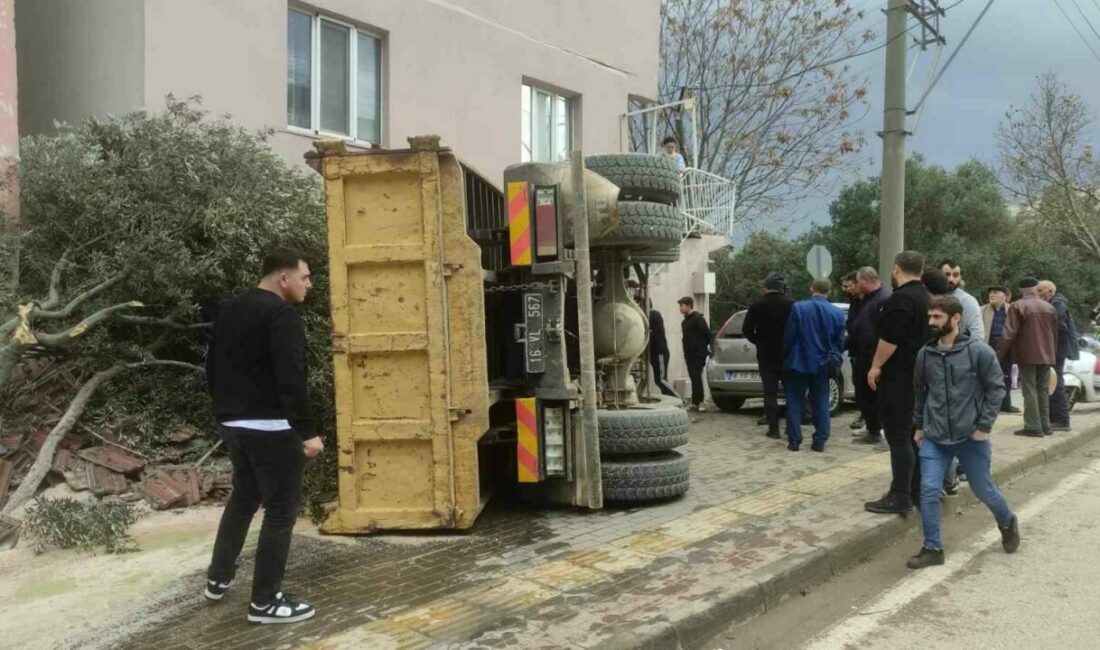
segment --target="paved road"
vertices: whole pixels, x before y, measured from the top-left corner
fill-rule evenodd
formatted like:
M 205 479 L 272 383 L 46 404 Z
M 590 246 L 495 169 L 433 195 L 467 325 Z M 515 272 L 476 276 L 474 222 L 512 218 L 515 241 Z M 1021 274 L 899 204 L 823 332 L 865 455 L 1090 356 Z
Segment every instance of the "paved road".
M 1096 613 L 1100 597 L 1100 564 L 1097 560 L 1097 542 L 1100 538 L 1100 459 L 1064 478 L 1049 491 L 1038 495 L 1019 510 L 1026 542 L 1017 555 L 1007 555 L 1000 549 L 999 534 L 995 529 L 972 539 L 963 548 L 951 549 L 947 565 L 917 572 L 906 578 L 862 610 L 804 646 L 813 650 L 847 647 L 892 649 L 911 646 L 918 639 L 922 648 L 1096 648 L 1100 642 L 1100 616 Z
M 988 511 L 982 505 L 967 506 L 952 498 L 944 504 L 944 532 L 948 564 L 916 572 L 905 568 L 905 560 L 920 548 L 920 532 L 914 530 L 849 571 L 784 602 L 752 621 L 731 627 L 703 646 L 709 650 L 785 650 L 792 648 L 811 650 L 925 648 L 1067 648 L 1100 648 L 1100 614 L 1100 564 L 1097 560 L 1100 535 L 1100 441 L 1089 444 L 1057 462 L 1042 467 L 1002 489 L 1021 518 L 1022 545 L 1017 555 L 1005 555 Z

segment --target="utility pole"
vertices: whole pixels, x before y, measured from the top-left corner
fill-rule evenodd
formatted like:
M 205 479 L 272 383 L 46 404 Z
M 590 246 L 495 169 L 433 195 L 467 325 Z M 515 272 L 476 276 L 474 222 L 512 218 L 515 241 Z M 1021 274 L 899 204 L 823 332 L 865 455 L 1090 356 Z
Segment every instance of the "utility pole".
M 883 130 L 880 134 L 883 142 L 880 211 L 879 274 L 885 280 L 890 277 L 895 256 L 904 249 L 905 158 L 906 86 L 906 53 L 908 44 L 906 38 L 908 11 L 907 0 L 888 0 L 887 17 L 887 35 Z
M 887 34 L 883 131 L 879 134 L 883 141 L 880 212 L 879 273 L 884 280 L 890 276 L 895 256 L 905 248 L 904 234 L 905 182 L 905 146 L 907 109 L 906 104 L 906 64 L 908 20 L 910 12 L 921 25 L 921 37 L 916 42 L 923 48 L 932 43 L 944 44 L 945 40 L 940 34 L 939 19 L 944 13 L 937 0 L 887 0 Z

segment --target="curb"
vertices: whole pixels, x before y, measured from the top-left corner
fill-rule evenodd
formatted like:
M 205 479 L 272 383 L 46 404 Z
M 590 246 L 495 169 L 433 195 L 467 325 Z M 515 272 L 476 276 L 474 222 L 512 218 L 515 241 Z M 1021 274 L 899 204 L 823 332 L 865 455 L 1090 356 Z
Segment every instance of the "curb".
M 661 621 L 637 627 L 625 634 L 615 635 L 599 647 L 662 648 L 695 648 L 732 624 L 743 623 L 774 607 L 796 593 L 825 581 L 847 570 L 874 552 L 921 525 L 919 516 L 872 519 L 860 524 L 856 532 L 835 536 L 819 543 L 816 550 L 803 555 L 789 557 L 757 570 L 709 597 L 706 604 L 666 613 Z M 1059 440 L 1047 448 L 1037 450 L 994 469 L 993 478 L 999 484 L 1007 484 L 1036 468 L 1062 458 L 1079 448 L 1100 438 L 1100 425 L 1095 425 L 1079 434 Z M 959 499 L 968 506 L 979 503 L 968 486 L 959 490 Z

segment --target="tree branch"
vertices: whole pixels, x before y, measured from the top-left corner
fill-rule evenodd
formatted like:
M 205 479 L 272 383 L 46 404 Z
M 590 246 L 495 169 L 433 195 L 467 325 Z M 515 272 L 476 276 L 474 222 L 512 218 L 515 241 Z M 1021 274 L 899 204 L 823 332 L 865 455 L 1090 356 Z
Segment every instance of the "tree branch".
M 76 296 L 61 309 L 43 309 L 45 302 L 32 313 L 32 319 L 53 319 L 69 317 L 78 308 L 88 300 L 104 292 L 120 282 L 126 277 L 126 273 L 120 273 Z M 51 298 L 54 291 L 51 287 Z
M 155 367 L 168 367 L 181 368 L 201 372 L 202 368 L 193 364 L 167 360 L 150 359 L 145 361 L 126 364 L 116 364 L 95 374 L 81 387 L 61 418 L 47 435 L 36 459 L 29 472 L 16 491 L 9 499 L 0 514 L 8 515 L 33 496 L 52 465 L 57 448 L 61 440 L 78 422 L 95 392 L 104 384 L 128 370 Z
M 143 326 L 150 326 L 165 327 L 176 330 L 197 330 L 210 329 L 214 326 L 212 322 L 192 323 L 181 323 L 170 318 L 160 319 L 152 317 L 148 317 L 129 315 L 121 315 L 115 318 L 117 321 L 122 323 Z
M 99 310 L 67 330 L 54 334 L 34 332 L 33 335 L 36 342 L 44 347 L 63 347 L 69 345 L 92 329 L 113 319 L 120 312 L 145 306 L 142 303 L 135 301 L 118 304 Z

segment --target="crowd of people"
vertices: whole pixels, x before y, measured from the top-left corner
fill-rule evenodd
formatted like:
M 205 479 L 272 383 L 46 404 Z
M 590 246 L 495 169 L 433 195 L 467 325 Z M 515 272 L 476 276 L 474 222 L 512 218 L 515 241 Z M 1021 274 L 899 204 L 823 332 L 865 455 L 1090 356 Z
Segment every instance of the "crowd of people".
M 741 332 L 755 346 L 764 397 L 766 436 L 780 438 L 779 386 L 786 396 L 785 432 L 788 450 L 801 450 L 803 424 L 813 422 L 812 449 L 821 453 L 831 438 L 828 379 L 836 376 L 845 351 L 849 356 L 859 415 L 853 426 L 854 442 L 889 450 L 892 480 L 884 495 L 864 505 L 870 513 L 903 514 L 920 509 L 925 537 L 921 552 L 908 561 L 912 569 L 944 563 L 940 526 L 940 499 L 955 492 L 960 480 L 967 480 L 975 494 L 994 513 L 1006 552 L 1014 552 L 1020 543 L 1017 519 L 992 479 L 990 433 L 1000 414 L 1023 415 L 1016 436 L 1043 437 L 1070 430 L 1070 403 L 1062 377 L 1067 361 L 1078 358 L 1077 336 L 1067 299 L 1051 281 L 1026 276 L 1016 283 L 1017 297 L 1004 285 L 986 287 L 984 306 L 966 288 L 961 265 L 950 258 L 931 268 L 920 253 L 906 250 L 895 257 L 888 288 L 874 268 L 864 267 L 842 276 L 842 290 L 850 302 L 847 314 L 830 302 L 831 283 L 826 279 L 814 279 L 809 300 L 792 301 L 782 275 L 772 272 L 763 281 L 763 296 L 748 308 Z M 693 387 L 692 406 L 702 409 L 702 372 L 708 341 L 689 298 L 680 302 L 684 316 L 685 350 Z M 1022 410 L 1012 405 L 1013 366 L 1022 390 Z

